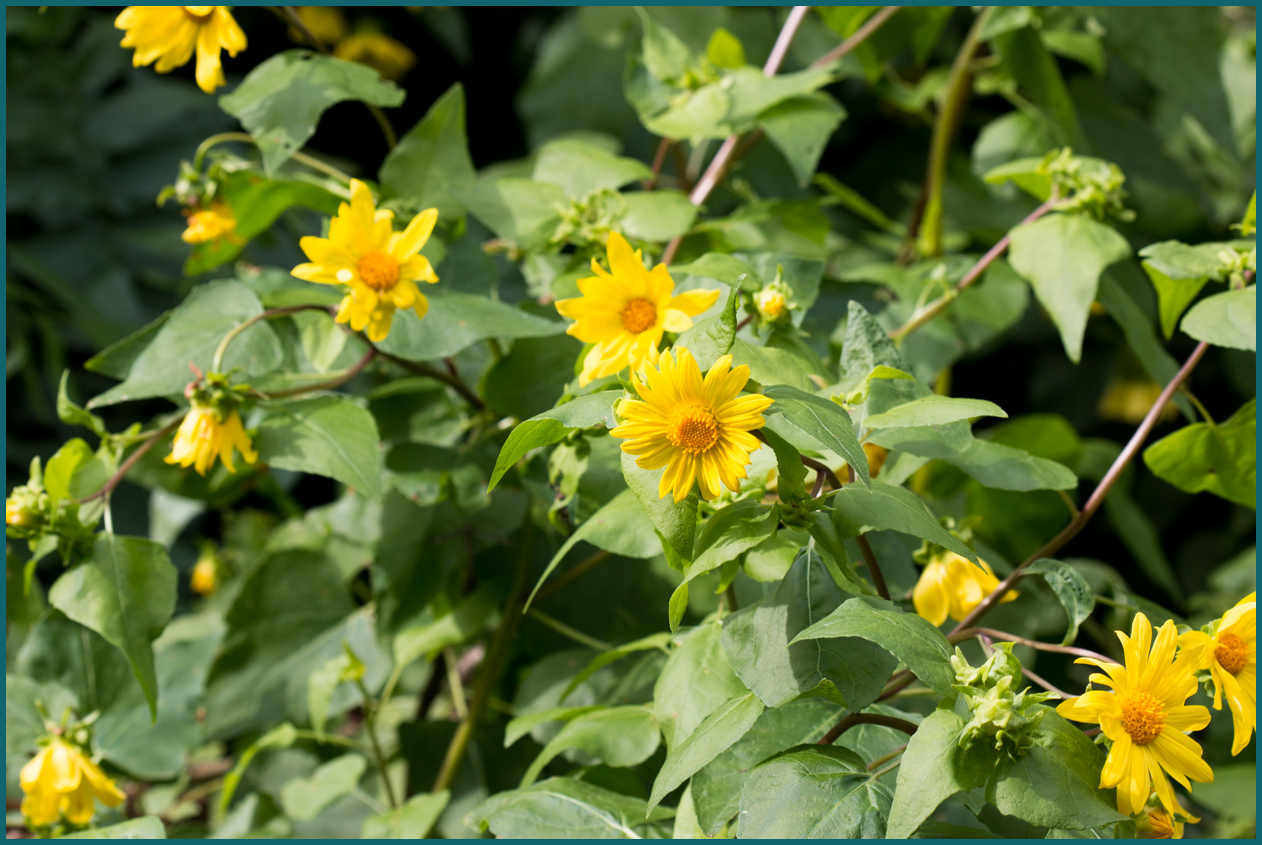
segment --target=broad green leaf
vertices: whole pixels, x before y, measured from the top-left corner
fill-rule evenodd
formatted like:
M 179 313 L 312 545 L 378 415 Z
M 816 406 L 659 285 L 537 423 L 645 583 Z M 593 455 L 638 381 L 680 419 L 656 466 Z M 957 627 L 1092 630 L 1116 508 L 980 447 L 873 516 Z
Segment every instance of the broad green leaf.
M 533 784 L 529 787 L 497 793 L 473 809 L 468 817 L 482 830 L 489 830 L 498 838 L 626 838 L 639 839 L 649 835 L 648 825 L 671 816 L 669 811 L 659 808 L 650 812 L 644 800 L 608 790 L 580 780 L 556 777 Z
M 328 107 L 345 100 L 359 100 L 381 107 L 399 106 L 404 98 L 404 92 L 392 83 L 382 79 L 374 69 L 365 65 L 303 50 L 289 50 L 273 56 L 252 70 L 233 92 L 219 98 L 220 108 L 238 119 L 255 140 L 262 154 L 265 170 L 274 171 L 313 135 L 320 116 Z
M 575 138 L 564 138 L 545 144 L 536 155 L 532 179 L 560 186 L 571 200 L 580 200 L 592 193 L 604 189 L 617 189 L 630 182 L 644 180 L 652 177 L 652 171 L 639 160 L 615 155 L 602 148 Z
M 380 440 L 375 421 L 371 414 L 354 401 L 342 395 L 328 394 L 306 397 L 285 402 L 268 403 L 263 406 L 266 413 L 253 440 L 261 461 L 279 468 L 328 476 L 344 483 L 365 497 L 374 498 L 384 494 L 385 488 L 382 477 Z
M 730 96 L 730 106 L 723 123 L 733 132 L 743 131 L 752 127 L 759 117 L 772 107 L 792 98 L 807 95 L 831 82 L 836 77 L 832 68 L 810 68 L 800 71 L 766 76 L 759 70 L 749 66 L 729 72 L 720 83 Z
M 297 740 L 297 731 L 292 724 L 285 722 L 266 732 L 243 751 L 236 761 L 233 767 L 225 777 L 218 803 L 218 808 L 221 814 L 230 806 L 232 797 L 246 770 L 260 751 L 289 747 Z
M 361 836 L 366 839 L 426 837 L 450 800 L 450 793 L 447 789 L 434 793 L 422 793 L 413 796 L 397 809 L 364 819 Z
M 816 692 L 845 705 L 849 711 L 858 711 L 875 699 L 895 665 L 879 647 L 858 639 L 793 641 L 797 635 L 834 612 L 845 597 L 833 582 L 813 544 L 802 550 L 774 595 L 724 618 L 722 644 L 735 674 L 769 707 L 779 707 L 800 696 Z
M 761 283 L 758 273 L 752 265 L 738 257 L 725 253 L 710 251 L 691 263 L 671 265 L 672 275 L 677 274 L 690 275 L 722 282 L 735 289 L 744 290 L 757 290 Z
M 750 376 L 753 381 L 765 386 L 783 384 L 804 392 L 813 390 L 815 386 L 808 375 L 814 370 L 805 364 L 799 357 L 781 349 L 754 344 L 736 337 L 730 348 L 734 366 L 744 365 L 750 367 Z
M 89 412 L 70 398 L 68 386 L 70 370 L 63 370 L 59 384 L 56 405 L 57 416 L 61 421 L 69 425 L 77 425 L 87 428 L 99 436 L 105 435 L 106 429 L 104 421 L 98 416 Z
M 1156 291 L 1161 325 L 1164 336 L 1170 338 L 1181 314 L 1208 281 L 1219 276 L 1224 263 L 1219 256 L 1226 244 L 1210 243 L 1192 246 L 1175 241 L 1165 241 L 1148 245 L 1139 251 L 1143 267 Z
M 294 779 L 285 784 L 280 791 L 280 802 L 285 814 L 291 818 L 304 821 L 312 819 L 339 798 L 354 790 L 368 763 L 360 753 L 348 753 L 323 764 L 308 776 Z
M 875 643 L 896 657 L 922 682 L 941 694 L 950 693 L 955 676 L 948 661 L 952 652 L 947 640 L 937 628 L 914 613 L 903 610 L 891 602 L 871 597 L 856 597 L 848 600 L 826 617 L 802 631 L 790 642 L 841 637 L 859 637 Z
M 336 688 L 346 679 L 345 674 L 352 664 L 349 655 L 344 653 L 330 659 L 309 674 L 307 681 L 307 700 L 309 717 L 312 728 L 318 733 L 322 733 L 327 719 L 329 704 Z
M 574 378 L 574 365 L 584 345 L 574 337 L 566 335 L 516 339 L 507 353 L 493 363 L 482 375 L 478 389 L 488 408 L 501 417 L 513 417 L 522 421 L 552 409 L 566 394 L 566 387 Z
M 1047 123 L 1057 135 L 1059 142 L 1080 150 L 1089 150 L 1089 145 L 1079 123 L 1073 101 L 1055 60 L 1042 44 L 1037 31 L 1032 25 L 1002 34 L 991 40 L 1004 68 L 1011 77 L 1019 93 L 1024 110 L 1037 116 Z
M 542 750 L 523 775 L 521 786 L 526 787 L 534 783 L 548 762 L 564 751 L 575 749 L 585 752 L 604 764 L 613 767 L 634 766 L 649 758 L 658 747 L 660 736 L 656 719 L 650 707 L 635 705 L 602 709 L 580 715 L 569 721 Z
M 865 488 L 871 484 L 866 457 L 858 441 L 853 424 L 848 413 L 836 403 L 786 385 L 774 385 L 764 389 L 764 394 L 774 399 L 774 403 L 765 414 L 782 416 L 823 445 L 840 455 L 854 471 L 857 478 Z
M 691 228 L 699 209 L 689 201 L 686 195 L 678 191 L 666 189 L 621 194 L 624 209 L 621 219 L 621 231 L 628 237 L 641 240 L 662 242 L 684 235 Z
M 1115 230 L 1084 215 L 1055 213 L 1012 229 L 1009 262 L 1015 270 L 1029 281 L 1036 295 L 1058 328 L 1067 356 L 1076 364 L 1080 359 L 1083 336 L 1090 306 L 1095 299 L 1101 273 L 1110 265 L 1130 256 L 1130 245 Z
M 730 133 L 724 120 L 732 105 L 730 95 L 717 82 L 699 88 L 680 93 L 667 109 L 651 115 L 641 114 L 644 125 L 650 132 L 665 137 L 695 140 L 722 137 Z M 629 91 L 628 98 L 633 104 L 639 106 L 638 98 Z
M 809 184 L 828 140 L 846 116 L 846 110 L 826 93 L 816 92 L 810 94 L 789 98 L 763 111 L 757 118 L 757 123 L 786 158 L 801 186 Z
M 935 426 L 982 416 L 1007 417 L 1007 413 L 993 403 L 983 400 L 951 397 L 931 394 L 894 407 L 884 412 L 867 416 L 864 420 L 864 426 L 869 429 L 886 428 L 898 428 L 912 426 Z
M 49 603 L 75 621 L 96 632 L 124 653 L 148 703 L 151 718 L 156 719 L 158 687 L 151 644 L 165 626 L 175 609 L 176 591 L 176 571 L 162 546 L 145 538 L 118 536 L 104 533 L 97 536 L 90 559 L 65 573 L 55 582 L 48 594 Z
M 685 42 L 677 35 L 658 21 L 644 9 L 637 8 L 636 11 L 643 30 L 643 38 L 641 44 L 641 57 L 645 67 L 654 77 L 664 81 L 673 81 L 684 74 L 696 58 Z
M 1144 451 L 1144 462 L 1154 474 L 1182 490 L 1191 493 L 1207 491 L 1239 504 L 1256 508 L 1256 400 L 1250 400 L 1226 421 L 1217 424 L 1197 423 L 1185 427 L 1156 442 Z
M 390 334 L 379 345 L 382 350 L 406 358 L 420 361 L 437 359 L 452 355 L 481 340 L 489 338 L 511 339 L 525 337 L 538 337 L 560 334 L 566 329 L 563 323 L 538 317 L 512 306 L 477 295 L 452 293 L 440 294 L 428 293 L 429 309 L 424 319 L 418 319 L 412 311 L 397 312 Z
M 872 530 L 892 530 L 930 541 L 972 560 L 977 559 L 972 550 L 944 529 L 925 503 L 910 490 L 875 481 L 866 489 L 853 484 L 846 485 L 831 495 L 833 504 L 832 520 L 844 537 L 857 536 Z
M 743 46 L 738 38 L 725 28 L 721 27 L 713 32 L 706 48 L 706 58 L 717 67 L 726 68 L 739 68 L 747 63 Z
M 747 499 L 725 506 L 706 521 L 696 543 L 696 557 L 685 569 L 683 581 L 678 589 L 687 589 L 687 584 L 698 576 L 736 559 L 747 550 L 754 547 L 773 534 L 778 523 L 778 512 L 773 508 L 768 508 L 755 500 Z
M 1060 602 L 1065 611 L 1068 622 L 1068 626 L 1062 643 L 1067 645 L 1073 642 L 1077 635 L 1079 625 L 1090 616 L 1095 604 L 1095 594 L 1088 582 L 1075 568 L 1061 561 L 1044 558 L 1040 558 L 1029 565 L 1024 572 L 1028 574 L 1041 576 Z
M 867 439 L 871 442 L 889 449 L 946 461 L 972 476 L 985 486 L 998 489 L 1024 491 L 1046 489 L 1074 489 L 1078 485 L 1074 473 L 1061 464 L 1008 445 L 971 437 L 957 438 L 946 428 L 902 429 L 886 429 L 873 432 Z
M 161 818 L 151 815 L 147 815 L 103 827 L 88 828 L 84 830 L 61 835 L 55 838 L 98 839 L 167 839 L 165 827 Z
M 611 649 L 598 655 L 571 680 L 561 695 L 561 700 L 565 699 L 572 691 L 602 668 L 627 656 L 644 650 L 659 649 L 664 651 L 671 638 L 670 633 L 660 632 Z
M 44 465 L 43 480 L 45 491 L 54 502 L 81 499 L 99 490 L 109 477 L 110 472 L 104 461 L 92 452 L 85 441 L 79 438 L 73 438 L 65 443 Z
M 392 649 L 395 666 L 405 666 L 422 657 L 435 655 L 444 648 L 465 642 L 496 622 L 499 601 L 499 594 L 488 583 L 463 599 L 446 613 L 436 612 L 432 605 L 396 633 Z
M 660 477 L 663 470 L 645 470 L 636 465 L 635 458 L 624 451 L 621 455 L 622 473 L 629 487 L 661 537 L 663 546 L 667 546 L 683 561 L 691 561 L 697 517 L 698 494 L 695 488 L 681 502 L 675 502 L 670 491 L 664 498 L 658 495 Z
M 414 203 L 418 208 L 437 207 L 441 219 L 462 213 L 465 208 L 456 197 L 473 184 L 476 176 L 467 146 L 464 91 L 460 83 L 456 83 L 431 105 L 424 117 L 403 136 L 381 165 L 380 178 L 383 193 L 390 197 L 403 197 Z
M 772 449 L 776 456 L 778 468 L 777 491 L 783 501 L 804 500 L 807 495 L 804 483 L 806 467 L 801 460 L 800 452 L 773 430 L 763 428 L 762 438 Z
M 1231 290 L 1211 296 L 1194 305 L 1181 320 L 1180 328 L 1194 339 L 1223 347 L 1255 351 L 1256 345 L 1256 286 L 1252 285 L 1243 289 Z
M 741 796 L 737 836 L 741 838 L 883 838 L 891 800 L 890 789 L 867 772 L 865 761 L 849 749 L 833 746 L 814 746 L 795 749 L 761 764 L 748 774 Z
M 488 491 L 494 488 L 507 471 L 533 449 L 559 442 L 573 430 L 600 425 L 611 428 L 618 424 L 613 412 L 614 401 L 623 396 L 622 391 L 602 391 L 574 399 L 519 423 L 504 442 L 488 483 Z
M 737 304 L 739 298 L 734 291 L 729 289 L 719 312 L 713 316 L 694 322 L 693 326 L 680 334 L 675 343 L 676 347 L 687 348 L 692 354 L 703 375 L 709 370 L 716 360 L 730 350 L 735 334 Z
M 179 394 L 194 377 L 189 368 L 190 362 L 203 372 L 210 371 L 214 351 L 225 334 L 245 321 L 262 313 L 262 306 L 253 292 L 240 281 L 224 280 L 199 285 L 161 324 L 152 336 L 135 336 L 124 339 L 129 351 L 148 341 L 131 361 L 123 381 L 88 402 L 88 409 L 136 399 Z M 264 375 L 279 366 L 284 358 L 281 344 L 267 321 L 260 320 L 232 341 L 224 357 L 223 372 L 238 369 L 244 377 Z
M 723 703 L 713 710 L 688 736 L 671 747 L 654 781 L 649 801 L 649 809 L 656 807 L 665 796 L 741 738 L 752 726 L 764 710 L 764 704 L 756 695 L 747 692 Z
M 731 669 L 720 642 L 721 629 L 717 622 L 709 621 L 679 636 L 679 646 L 671 653 L 658 678 L 654 690 L 654 707 L 661 730 L 668 749 L 676 747 L 692 734 L 708 715 L 725 702 L 743 695 L 748 691 Z
M 555 707 L 518 716 L 509 721 L 505 727 L 504 748 L 509 747 L 527 734 L 533 734 L 536 728 L 549 722 L 558 721 L 567 722 L 582 715 L 600 710 L 600 705 L 583 705 L 585 706 Z M 569 689 L 558 698 L 563 701 L 568 695 Z
M 565 189 L 551 183 L 516 177 L 498 178 L 483 176 L 469 187 L 457 193 L 457 198 L 469 211 L 498 236 L 528 250 L 543 247 L 560 222 L 559 212 L 570 204 Z
M 926 717 L 909 740 L 900 762 L 886 836 L 893 839 L 909 838 L 943 801 L 957 793 L 983 785 L 990 774 L 989 770 L 978 771 L 968 765 L 958 746 L 965 720 L 950 710 L 938 709 Z

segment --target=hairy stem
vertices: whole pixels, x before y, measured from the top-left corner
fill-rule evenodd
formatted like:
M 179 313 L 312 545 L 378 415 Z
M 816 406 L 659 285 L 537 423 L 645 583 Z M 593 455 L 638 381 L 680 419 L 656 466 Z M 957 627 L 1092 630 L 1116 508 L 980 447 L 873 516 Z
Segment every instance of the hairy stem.
M 971 627 L 952 633 L 947 640 L 952 643 L 957 643 L 970 638 L 984 636 L 993 639 L 1011 642 L 1030 647 L 1038 650 L 1073 655 L 1079 657 L 1086 657 L 1106 662 L 1113 662 L 1109 657 L 1094 651 L 1078 647 L 1061 645 L 1032 640 L 997 629 L 982 627 Z
M 100 489 L 84 498 L 78 501 L 81 505 L 102 497 L 108 497 L 121 481 L 127 473 L 157 442 L 176 429 L 182 421 L 183 415 L 175 418 L 157 430 L 123 461 L 115 472 Z
M 894 728 L 902 731 L 912 736 L 918 730 L 916 725 L 904 719 L 880 714 L 866 713 L 850 713 L 845 716 L 819 740 L 817 744 L 824 745 L 831 745 L 849 728 L 859 724 L 871 724 Z

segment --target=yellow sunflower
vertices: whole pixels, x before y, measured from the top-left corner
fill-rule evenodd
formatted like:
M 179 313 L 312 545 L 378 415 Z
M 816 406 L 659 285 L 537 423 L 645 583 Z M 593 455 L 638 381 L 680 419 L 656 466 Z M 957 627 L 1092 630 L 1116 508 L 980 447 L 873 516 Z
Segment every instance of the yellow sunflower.
M 32 826 L 48 826 L 63 816 L 72 824 L 81 826 L 90 823 L 95 810 L 94 798 L 111 807 L 121 804 L 125 796 L 102 770 L 76 747 L 59 738 L 54 738 L 35 755 L 20 771 L 20 786 L 25 794 L 20 809 Z
M 126 32 L 120 44 L 125 48 L 134 47 L 133 66 L 143 66 L 156 62 L 155 71 L 165 73 L 188 62 L 196 50 L 196 82 L 204 92 L 209 93 L 225 83 L 219 51 L 225 48 L 232 57 L 246 48 L 246 37 L 226 6 L 129 6 L 116 16 L 113 26 Z
M 187 227 L 181 236 L 183 241 L 190 244 L 200 244 L 228 236 L 235 230 L 236 220 L 230 207 L 222 202 L 214 202 L 208 207 L 186 211 Z
M 623 400 L 618 411 L 623 423 L 610 432 L 614 436 L 626 439 L 621 450 L 636 456 L 639 467 L 652 470 L 665 467 L 659 485 L 659 498 L 673 491 L 674 501 L 683 501 L 697 481 L 705 499 L 716 499 L 723 486 L 736 491 L 750 461 L 750 454 L 761 445 L 750 432 L 764 425 L 762 413 L 774 400 L 760 395 L 738 396 L 749 378 L 749 367 L 742 365 L 733 369 L 731 355 L 719 357 L 703 379 L 698 366 L 688 349 L 661 352 L 656 367 L 644 366 L 632 383 L 642 400 Z
M 998 586 L 999 582 L 990 566 L 979 559 L 977 566 L 959 554 L 947 551 L 933 558 L 925 567 L 913 591 L 913 603 L 918 614 L 935 625 L 941 625 L 948 616 L 960 622 L 988 595 Z M 1018 592 L 1010 589 L 1002 598 L 1002 603 L 1017 599 Z
M 1190 779 L 1202 782 L 1213 781 L 1213 771 L 1202 757 L 1202 748 L 1186 733 L 1206 727 L 1211 716 L 1205 706 L 1184 704 L 1197 688 L 1192 662 L 1185 653 L 1174 658 L 1178 636 L 1174 621 L 1167 620 L 1159 629 L 1154 643 L 1151 624 L 1143 613 L 1136 613 L 1129 636 L 1118 630 L 1125 659 L 1122 665 L 1081 656 L 1076 662 L 1094 665 L 1104 673 L 1092 673 L 1089 681 L 1113 688 L 1109 690 L 1087 690 L 1083 695 L 1063 701 L 1056 709 L 1061 716 L 1079 722 L 1098 723 L 1112 745 L 1101 773 L 1099 788 L 1116 788 L 1119 812 L 1132 816 L 1143 811 L 1151 793 L 1155 793 L 1165 811 L 1173 814 L 1179 806 L 1166 773 L 1188 789 Z
M 1188 654 L 1196 670 L 1209 670 L 1214 688 L 1214 708 L 1221 711 L 1224 692 L 1232 715 L 1234 732 L 1231 754 L 1236 755 L 1245 748 L 1254 732 L 1256 720 L 1256 593 L 1251 593 L 1224 614 L 1216 624 L 1212 635 L 1199 631 L 1188 631 L 1179 638 L 1179 648 Z
M 695 290 L 673 295 L 674 283 L 665 265 L 660 263 L 651 270 L 645 268 L 640 250 L 633 251 L 625 238 L 616 232 L 609 232 L 606 249 L 610 270 L 606 272 L 593 257 L 590 268 L 597 275 L 577 281 L 582 296 L 558 301 L 554 304 L 561 315 L 576 321 L 566 332 L 593 347 L 585 358 L 579 381 L 581 387 L 598 378 L 614 375 L 628 366 L 634 371 L 655 352 L 665 331 L 682 332 L 692 326 L 692 319 L 713 305 L 719 295 L 718 290 Z
M 184 418 L 176 433 L 171 453 L 164 459 L 166 463 L 187 467 L 193 465 L 196 472 L 203 476 L 218 456 L 230 472 L 235 472 L 232 456 L 234 448 L 239 451 L 246 462 L 252 464 L 258 460 L 258 453 L 253 449 L 238 412 L 234 409 L 221 419 L 219 413 L 211 406 L 194 404 Z
M 335 321 L 349 324 L 355 331 L 364 330 L 371 341 L 378 342 L 387 337 L 396 308 L 412 308 L 418 317 L 425 317 L 429 304 L 415 283 L 420 280 L 433 284 L 439 280 L 429 260 L 419 253 L 431 234 L 438 216 L 437 208 L 429 208 L 417 214 L 403 232 L 392 231 L 393 211 L 376 209 L 370 190 L 365 183 L 353 178 L 350 182 L 351 201 L 340 205 L 336 216 L 330 221 L 328 238 L 309 236 L 301 238 L 300 247 L 310 260 L 293 268 L 292 275 L 309 282 L 346 285 L 350 290 L 339 306 Z

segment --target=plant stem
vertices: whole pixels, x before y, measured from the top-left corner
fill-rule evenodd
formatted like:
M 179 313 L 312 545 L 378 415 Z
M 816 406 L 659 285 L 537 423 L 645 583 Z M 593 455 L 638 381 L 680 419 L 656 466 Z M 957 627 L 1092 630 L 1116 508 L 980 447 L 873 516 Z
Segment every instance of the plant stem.
M 1115 662 L 1106 656 L 1091 650 L 1073 646 L 1067 646 L 1032 640 L 1013 634 L 996 629 L 981 627 L 971 627 L 953 633 L 948 637 L 948 641 L 954 644 L 970 638 L 983 636 L 1027 646 L 1038 650 L 1073 655 L 1079 657 L 1086 657 L 1105 662 Z
M 378 356 L 414 373 L 423 376 L 442 382 L 453 388 L 473 407 L 477 410 L 481 410 L 486 407 L 480 397 L 457 376 L 424 363 L 412 361 L 377 349 Z M 369 343 L 366 338 L 362 338 L 365 343 Z
M 819 740 L 817 744 L 824 745 L 832 745 L 846 730 L 858 724 L 871 724 L 894 728 L 902 731 L 912 736 L 918 728 L 915 724 L 900 718 L 880 714 L 866 713 L 850 713 L 845 716 Z
M 265 394 L 259 393 L 262 399 L 272 399 L 285 398 L 319 390 L 329 390 L 340 386 L 350 381 L 360 374 L 379 353 L 375 348 L 371 348 L 356 364 L 328 380 L 310 385 Z
M 214 352 L 211 365 L 211 372 L 220 372 L 225 354 L 231 342 L 239 335 L 251 326 L 260 321 L 288 315 L 307 310 L 318 310 L 328 312 L 330 308 L 322 305 L 306 304 L 268 309 L 247 319 L 227 332 L 221 340 Z
M 651 168 L 651 177 L 643 182 L 643 190 L 654 190 L 659 179 L 666 155 L 675 142 L 671 139 L 663 137 L 660 142 L 655 153 Z
M 1077 535 L 1099 508 L 1122 472 L 1143 444 L 1165 406 L 1199 362 L 1208 348 L 1208 343 L 1200 342 L 1180 369 L 1163 390 L 1126 445 L 1105 474 L 1080 512 L 1064 529 L 1019 565 L 954 628 L 951 635 L 973 626 L 980 617 L 990 610 L 1023 574 L 1025 569 L 1036 560 L 1053 554 Z
M 879 595 L 886 600 L 890 600 L 890 593 L 882 571 L 866 536 L 861 534 L 856 539 L 868 569 Z
M 532 618 L 565 637 L 581 645 L 603 652 L 614 648 L 610 644 L 588 635 L 533 607 L 526 613 L 527 617 Z
M 377 705 L 361 678 L 356 677 L 354 681 L 360 692 L 363 700 L 364 719 L 365 731 L 368 737 L 374 758 L 389 805 L 393 809 L 397 809 L 399 804 L 389 777 L 386 758 L 383 753 L 376 734 L 375 721 Z
M 896 748 L 888 754 L 869 763 L 866 768 L 871 771 L 901 755 L 906 750 L 906 742 Z
M 232 131 L 215 134 L 207 138 L 200 144 L 195 153 L 193 165 L 194 169 L 200 172 L 204 157 L 210 148 L 220 143 L 229 142 L 236 142 L 247 143 L 257 146 L 255 139 L 250 135 L 243 132 Z M 340 170 L 314 157 L 296 150 L 290 154 L 290 158 L 308 167 L 331 177 L 343 183 L 348 184 L 352 177 Z
M 454 651 L 451 647 L 444 649 L 443 655 L 448 686 L 451 695 L 453 707 L 458 719 L 465 719 L 468 714 L 468 707 L 463 685 Z
M 834 61 L 838 61 L 850 52 L 889 19 L 901 7 L 895 6 L 886 6 L 876 13 L 840 45 L 811 64 L 812 68 L 822 67 Z
M 925 307 L 917 310 L 904 325 L 890 332 L 890 337 L 898 342 L 945 310 L 964 290 L 973 284 L 981 275 L 1010 245 L 1011 230 L 975 263 L 954 288 Z M 1013 229 L 1036 220 L 1052 210 L 1059 198 L 1054 192 L 1051 197 L 1025 218 Z
M 1049 682 L 1026 667 L 1022 666 L 1021 671 L 1027 678 L 1043 688 L 1055 694 L 1062 699 L 1068 699 L 1073 697 Z
M 99 490 L 80 500 L 78 504 L 85 504 L 101 497 L 107 497 L 122 480 L 125 475 L 140 459 L 151 448 L 160 440 L 176 429 L 183 419 L 182 414 L 157 430 L 122 462 L 116 471 Z
M 821 485 L 821 481 L 825 479 L 831 484 L 834 489 L 838 489 L 842 486 L 838 477 L 828 466 L 817 460 L 804 455 L 801 455 L 801 460 L 804 465 L 817 473 L 816 492 L 811 493 L 813 497 L 818 497 L 822 492 Z

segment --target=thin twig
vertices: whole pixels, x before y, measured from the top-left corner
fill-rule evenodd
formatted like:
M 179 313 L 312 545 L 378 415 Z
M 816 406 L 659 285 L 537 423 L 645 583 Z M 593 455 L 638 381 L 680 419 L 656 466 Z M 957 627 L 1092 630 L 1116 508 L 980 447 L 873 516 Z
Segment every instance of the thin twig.
M 845 716 L 816 743 L 822 745 L 831 745 L 849 728 L 859 724 L 871 724 L 898 729 L 910 735 L 915 734 L 918 726 L 909 721 L 896 717 L 870 713 L 850 713 Z
M 675 143 L 672 139 L 663 137 L 659 143 L 651 167 L 651 175 L 643 184 L 643 190 L 653 190 L 656 186 L 661 173 L 665 158 L 669 150 Z
M 875 14 L 840 45 L 811 64 L 811 68 L 817 68 L 839 60 L 853 50 L 877 29 L 887 21 L 901 7 L 888 5 Z
M 611 650 L 613 646 L 605 642 L 590 636 L 566 624 L 533 606 L 525 615 L 532 618 L 561 635 L 579 644 L 602 652 Z
M 349 382 L 362 372 L 367 366 L 379 353 L 376 348 L 370 348 L 366 354 L 355 364 L 336 376 L 325 381 L 306 386 L 298 387 L 280 391 L 264 393 L 260 392 L 261 399 L 272 399 L 285 398 L 319 390 L 330 390 Z
M 856 539 L 868 569 L 878 593 L 881 597 L 887 600 L 891 598 L 889 590 L 878 562 L 866 536 L 861 534 Z
M 1085 657 L 1109 663 L 1114 662 L 1106 656 L 1097 652 L 1079 647 L 1062 645 L 1037 641 L 996 629 L 983 627 L 971 627 L 952 633 L 947 640 L 952 643 L 957 643 L 970 638 L 984 636 L 989 638 L 1011 642 L 1042 651 L 1053 652 L 1072 655 L 1078 657 Z
M 374 761 L 377 767 L 390 808 L 396 810 L 399 806 L 393 786 L 389 778 L 387 760 L 383 752 L 376 733 L 376 717 L 377 703 L 373 698 L 361 678 L 357 677 L 353 681 L 359 689 L 363 702 L 365 732 L 369 740 Z
M 828 466 L 817 460 L 804 455 L 801 456 L 802 463 L 807 467 L 815 470 L 819 478 L 826 478 L 831 485 L 833 489 L 839 489 L 842 485 L 837 475 Z M 814 493 L 813 496 L 817 497 L 819 493 Z
M 1074 697 L 1060 689 L 1026 667 L 1022 666 L 1021 669 L 1023 674 L 1030 680 L 1036 684 L 1064 699 L 1068 699 Z
M 79 504 L 85 504 L 99 498 L 108 496 L 117 486 L 130 469 L 160 440 L 177 428 L 182 421 L 182 416 L 172 420 L 157 430 L 122 462 L 119 467 L 100 489 L 86 497 L 79 500 Z
M 422 362 L 412 361 L 383 351 L 378 348 L 377 352 L 380 357 L 398 365 L 416 374 L 431 378 L 444 383 L 456 390 L 465 400 L 477 410 L 485 409 L 485 404 L 477 394 L 457 376 L 453 376 L 449 373 Z

